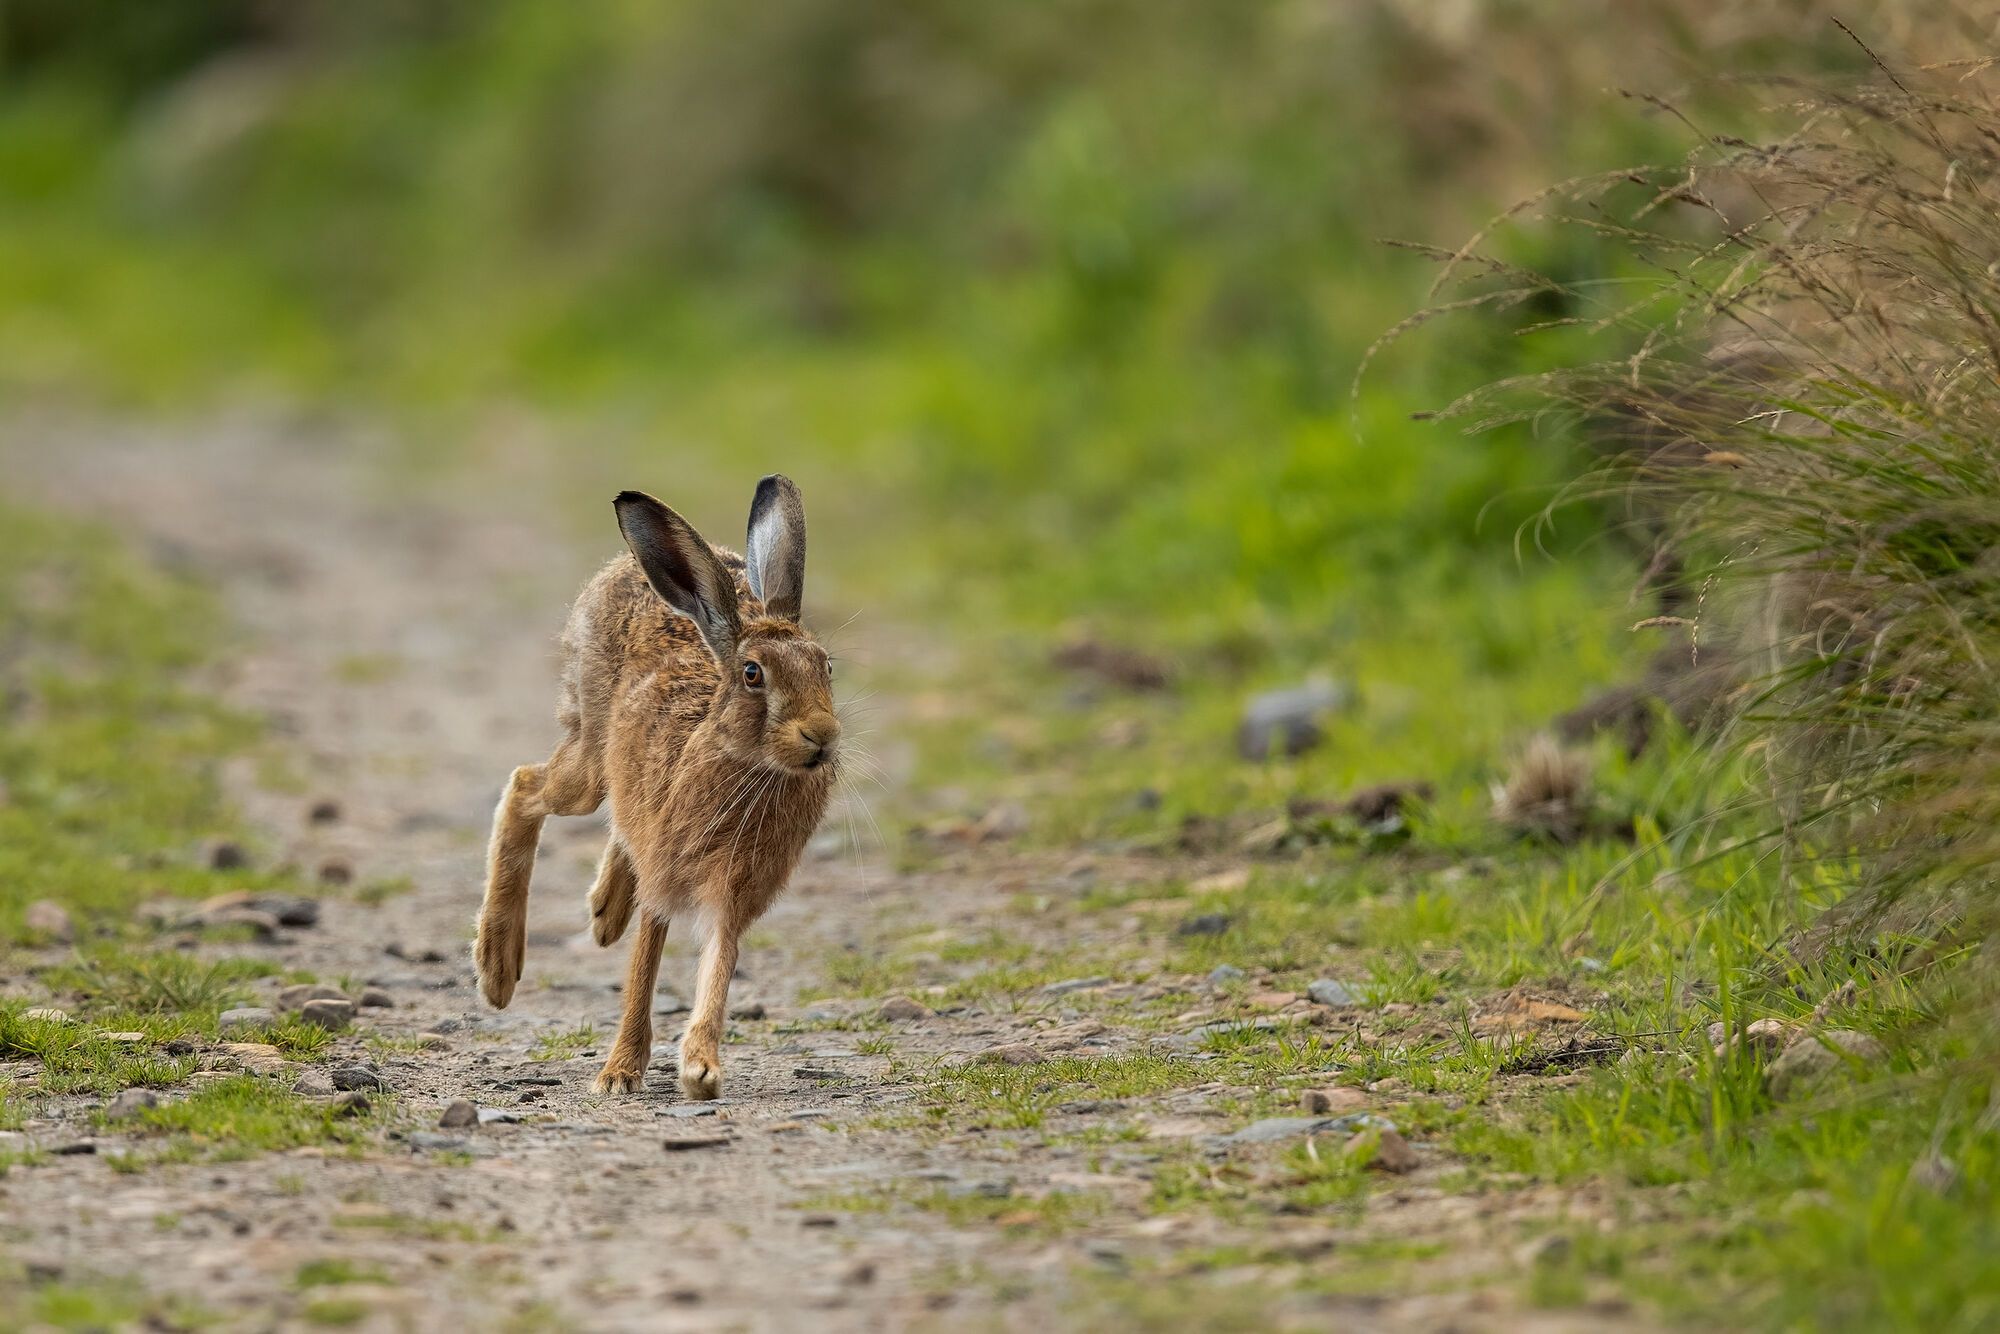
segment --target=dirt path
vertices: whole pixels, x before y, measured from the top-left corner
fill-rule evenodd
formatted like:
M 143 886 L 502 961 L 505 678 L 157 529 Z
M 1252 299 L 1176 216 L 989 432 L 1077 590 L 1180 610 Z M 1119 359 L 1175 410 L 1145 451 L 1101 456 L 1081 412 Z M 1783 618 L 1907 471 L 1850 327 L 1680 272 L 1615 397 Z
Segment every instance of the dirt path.
M 821 850 L 749 943 L 732 1000 L 740 1015 L 725 1046 L 726 1096 L 718 1105 L 685 1105 L 670 1071 L 678 1018 L 661 1018 L 654 1078 L 641 1096 L 598 1098 L 588 1087 L 616 1021 L 623 956 L 590 945 L 584 899 L 603 832 L 598 820 L 551 820 L 535 885 L 526 980 L 508 1012 L 480 1005 L 467 955 L 489 807 L 511 765 L 543 757 L 553 737 L 553 635 L 576 584 L 612 548 L 573 542 L 536 476 L 520 471 L 397 495 L 360 454 L 332 438 L 248 421 L 179 435 L 16 427 L 0 448 L 27 494 L 118 521 L 169 559 L 190 563 L 221 586 L 250 641 L 227 656 L 226 696 L 275 720 L 308 791 L 273 794 L 242 774 L 241 793 L 275 858 L 349 862 L 361 881 L 409 881 L 377 905 L 333 895 L 320 925 L 253 948 L 285 967 L 387 988 L 394 1006 L 365 1011 L 341 1052 L 375 1060 L 400 1101 L 402 1135 L 357 1158 L 312 1151 L 116 1175 L 98 1157 L 59 1158 L 5 1182 L 6 1212 L 35 1221 L 29 1253 L 74 1273 L 134 1273 L 150 1290 L 183 1292 L 236 1327 L 281 1328 L 301 1322 L 300 1266 L 335 1257 L 383 1271 L 388 1283 L 344 1288 L 378 1328 L 825 1329 L 1062 1324 L 1093 1282 L 1175 1250 L 1272 1239 L 1270 1224 L 1148 1213 L 1146 1139 L 1000 1135 L 918 1124 L 916 1086 L 890 1070 L 1025 1041 L 1088 1053 L 1132 1050 L 1151 1040 L 1068 1012 L 1059 991 L 871 1030 L 877 1041 L 827 1023 L 876 1003 L 809 1007 L 800 989 L 826 985 L 829 963 L 931 924 L 967 933 L 1009 914 L 1009 889 L 1057 879 L 1040 865 L 997 853 L 944 874 L 896 874 L 884 856 Z M 1257 1292 L 1248 1270 L 1217 1273 L 1218 1312 L 1270 1323 L 1521 1328 L 1524 1313 L 1475 1288 L 1387 1301 Z M 1067 1185 L 1110 1201 L 1086 1242 L 948 1222 L 933 1211 L 816 1208 L 812 1202 L 891 1188 L 1032 1200 Z M 1543 1200 L 1448 1195 L 1431 1165 L 1371 1215 L 1371 1234 L 1505 1255 L 1513 1217 L 1548 1210 Z M 1285 1244 L 1336 1269 L 1352 1230 L 1306 1217 L 1284 1223 Z M 460 1097 L 510 1118 L 467 1131 L 434 1130 L 439 1108 Z M 670 940 L 661 1008 L 692 985 L 689 942 Z M 1160 1118 L 1203 1116 L 1199 1089 L 1144 1110 Z M 369 1049 L 368 1038 L 411 1039 L 442 1032 L 430 1050 Z M 339 802 L 338 821 L 309 825 L 303 813 L 319 797 Z M 668 1152 L 666 1138 L 728 1136 L 727 1144 Z

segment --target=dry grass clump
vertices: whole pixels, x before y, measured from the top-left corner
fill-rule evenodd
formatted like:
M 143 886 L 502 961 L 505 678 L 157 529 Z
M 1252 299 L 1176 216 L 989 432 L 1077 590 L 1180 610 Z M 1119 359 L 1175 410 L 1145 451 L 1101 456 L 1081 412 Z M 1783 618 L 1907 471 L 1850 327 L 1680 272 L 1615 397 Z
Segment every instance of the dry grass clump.
M 1873 910 L 1921 890 L 1927 903 L 1981 909 L 2000 856 L 2000 300 L 2000 43 L 1973 59 L 1906 71 L 1878 62 L 1874 80 L 1833 93 L 1775 80 L 1755 85 L 1782 130 L 1765 139 L 1708 134 L 1679 166 L 1619 172 L 1550 189 L 1445 261 L 1438 306 L 1530 306 L 1621 349 L 1615 361 L 1489 386 L 1450 407 L 1478 425 L 1562 415 L 1613 439 L 1602 465 L 1576 490 L 1621 504 L 1647 548 L 1662 616 L 1640 622 L 1733 647 L 1753 684 L 1735 694 L 1724 743 L 1754 750 L 1769 777 L 1770 829 L 1797 850 L 1861 867 L 1859 904 Z M 1520 270 L 1487 252 L 1512 221 L 1528 217 L 1586 231 L 1624 258 L 1615 276 L 1578 286 Z
M 1591 824 L 1592 811 L 1589 756 L 1580 750 L 1566 749 L 1546 734 L 1533 737 L 1509 772 L 1506 782 L 1494 786 L 1492 802 L 1495 821 L 1514 833 L 1567 845 L 1581 838 Z

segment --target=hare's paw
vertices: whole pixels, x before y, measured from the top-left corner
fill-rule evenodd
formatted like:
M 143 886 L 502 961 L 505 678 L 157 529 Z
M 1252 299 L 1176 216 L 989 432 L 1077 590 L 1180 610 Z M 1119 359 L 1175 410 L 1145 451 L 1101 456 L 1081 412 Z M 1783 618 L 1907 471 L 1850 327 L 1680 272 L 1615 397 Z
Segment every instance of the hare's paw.
M 630 884 L 613 881 L 609 883 L 601 883 L 593 889 L 589 897 L 593 938 L 600 947 L 608 947 L 620 939 L 628 926 L 636 898 Z
M 628 1094 L 640 1092 L 644 1083 L 644 1069 L 627 1066 L 615 1058 L 604 1067 L 593 1083 L 593 1090 L 600 1094 Z
M 721 1073 L 718 1058 L 711 1056 L 706 1059 L 683 1052 L 680 1064 L 680 1082 L 683 1093 L 689 1100 L 704 1101 L 718 1099 L 721 1093 Z
M 480 918 L 474 949 L 475 964 L 482 994 L 488 1004 L 497 1009 L 508 1006 L 523 970 L 525 951 L 525 925 L 516 914 L 487 910 Z

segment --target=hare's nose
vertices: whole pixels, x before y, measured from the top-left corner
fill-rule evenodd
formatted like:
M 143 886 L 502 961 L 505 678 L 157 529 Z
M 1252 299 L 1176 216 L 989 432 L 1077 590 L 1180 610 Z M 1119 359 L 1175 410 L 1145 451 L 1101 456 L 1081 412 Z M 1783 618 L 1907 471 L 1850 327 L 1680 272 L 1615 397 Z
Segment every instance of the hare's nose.
M 816 767 L 826 759 L 839 735 L 840 728 L 836 722 L 829 720 L 811 728 L 799 727 L 799 737 L 814 749 L 805 764 L 809 768 Z

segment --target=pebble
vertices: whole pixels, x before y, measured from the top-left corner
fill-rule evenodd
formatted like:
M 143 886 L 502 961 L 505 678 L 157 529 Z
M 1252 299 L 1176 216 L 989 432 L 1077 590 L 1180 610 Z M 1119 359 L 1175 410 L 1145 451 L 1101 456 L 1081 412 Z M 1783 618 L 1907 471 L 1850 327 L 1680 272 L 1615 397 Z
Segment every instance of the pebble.
M 466 1099 L 456 1099 L 444 1108 L 437 1123 L 439 1127 L 448 1129 L 476 1127 L 479 1123 L 478 1109 L 474 1103 Z
M 318 880 L 323 884 L 341 886 L 351 883 L 355 877 L 352 865 L 344 860 L 335 858 L 324 861 L 318 869 Z
M 366 1092 L 356 1090 L 338 1094 L 332 1102 L 331 1109 L 333 1116 L 341 1118 L 349 1117 L 365 1114 L 370 1108 L 371 1104 Z
M 1344 1155 L 1357 1159 L 1365 1157 L 1365 1166 L 1394 1174 L 1403 1174 L 1413 1171 L 1421 1165 L 1421 1160 L 1415 1151 L 1392 1125 L 1371 1126 L 1357 1133 L 1348 1141 L 1343 1150 Z
M 1366 1004 L 1364 997 L 1344 983 L 1336 980 L 1321 978 L 1308 984 L 1306 994 L 1313 1002 L 1333 1008 L 1349 1008 Z
M 1346 704 L 1349 692 L 1328 681 L 1313 681 L 1294 687 L 1264 692 L 1251 698 L 1246 704 L 1238 729 L 1237 746 L 1240 755 L 1247 760 L 1260 761 L 1276 756 L 1295 756 L 1319 744 L 1323 738 L 1322 716 Z
M 700 1118 L 718 1115 L 718 1109 L 711 1103 L 679 1104 L 662 1109 L 662 1115 L 678 1119 Z
M 364 989 L 358 999 L 359 1006 L 366 1008 L 389 1008 L 394 1006 L 395 1002 L 390 992 L 383 988 L 370 986 Z
M 202 913 L 185 924 L 203 928 L 245 927 L 258 941 L 272 940 L 277 934 L 280 924 L 274 915 L 247 907 L 234 907 L 210 913 Z
M 20 1016 L 24 1019 L 55 1023 L 70 1023 L 70 1016 L 66 1011 L 55 1007 L 35 1007 L 23 1011 Z
M 159 1106 L 158 1096 L 151 1090 L 140 1088 L 129 1088 L 120 1093 L 104 1108 L 107 1119 L 115 1121 L 128 1119 L 137 1115 L 141 1111 Z
M 907 996 L 896 996 L 884 1002 L 878 1011 L 878 1018 L 885 1022 L 918 1021 L 932 1018 L 935 1014 L 929 1007 Z
M 438 1134 L 433 1132 L 418 1131 L 407 1135 L 407 1142 L 413 1149 L 421 1151 L 454 1151 L 463 1150 L 468 1147 L 468 1141 L 463 1137 Z
M 226 1059 L 233 1062 L 235 1067 L 256 1075 L 274 1075 L 287 1068 L 287 1063 L 278 1048 L 271 1044 L 252 1042 L 231 1042 L 223 1044 L 223 1052 Z
M 734 1135 L 727 1133 L 670 1136 L 663 1139 L 663 1148 L 670 1152 L 675 1152 L 726 1146 L 734 1142 Z
M 346 994 L 339 988 L 324 984 L 307 983 L 287 986 L 279 991 L 276 1000 L 279 1009 L 286 1011 L 297 1011 L 310 1001 L 318 999 L 347 1000 Z
M 1244 981 L 1248 975 L 1238 966 L 1224 963 L 1214 968 L 1207 977 L 1208 986 L 1218 988 Z
M 478 1125 L 501 1124 L 519 1124 L 524 1118 L 517 1112 L 505 1109 L 489 1107 L 481 1107 L 477 1109 Z
M 307 813 L 308 821 L 313 824 L 329 824 L 338 822 L 342 817 L 342 808 L 338 801 L 331 799 L 321 799 L 312 804 Z
M 332 1031 L 344 1029 L 352 1022 L 356 1009 L 354 1003 L 346 1000 L 315 999 L 305 1003 L 299 1012 L 299 1018 L 304 1023 Z
M 447 961 L 447 955 L 442 951 L 434 947 L 412 945 L 404 942 L 392 942 L 384 947 L 384 952 L 390 956 L 407 962 L 426 963 L 438 963 Z
M 226 1035 L 233 1030 L 261 1029 L 276 1024 L 275 1012 L 265 1007 L 252 1006 L 232 1008 L 221 1013 L 219 1020 L 219 1030 Z
M 241 845 L 229 840 L 216 840 L 207 846 L 205 859 L 211 869 L 222 870 L 242 869 L 248 865 L 249 860 L 247 854 Z
M 1789 1048 L 1765 1073 L 1766 1085 L 1772 1097 L 1781 1101 L 1805 1092 L 1830 1076 L 1851 1076 L 1863 1068 L 1880 1063 L 1888 1054 L 1882 1044 L 1872 1036 L 1853 1030 L 1828 1030 L 1802 1039 Z
M 58 944 L 72 943 L 75 933 L 74 922 L 68 911 L 60 904 L 44 899 L 30 903 L 24 911 L 23 924 L 30 934 Z
M 390 1087 L 378 1072 L 361 1065 L 335 1066 L 327 1072 L 334 1089 L 346 1091 L 385 1091 Z
M 732 1020 L 750 1021 L 765 1019 L 767 1013 L 766 1006 L 760 1001 L 754 1001 L 730 1007 L 728 1014 Z
M 294 1084 L 294 1092 L 302 1096 L 317 1097 L 330 1097 L 337 1091 L 329 1074 L 323 1070 L 311 1069 L 302 1073 Z
M 1230 915 L 1222 913 L 1206 913 L 1191 916 L 1183 920 L 1176 928 L 1176 935 L 1183 937 L 1215 936 L 1225 933 L 1233 922 Z

